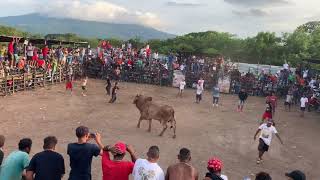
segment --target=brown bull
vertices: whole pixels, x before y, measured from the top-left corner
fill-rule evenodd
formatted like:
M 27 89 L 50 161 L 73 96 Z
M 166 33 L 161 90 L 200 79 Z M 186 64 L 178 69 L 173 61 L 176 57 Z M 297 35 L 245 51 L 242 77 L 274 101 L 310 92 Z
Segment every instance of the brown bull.
M 171 123 L 171 128 L 173 128 L 174 134 L 173 138 L 177 137 L 176 136 L 176 121 L 174 117 L 174 109 L 170 106 L 166 105 L 162 106 L 158 105 L 153 102 L 152 101 L 152 97 L 148 97 L 141 95 L 136 95 L 136 96 L 133 102 L 139 110 L 140 112 L 140 116 L 139 121 L 136 128 L 140 128 L 140 124 L 142 120 L 149 120 L 149 125 L 148 132 L 151 132 L 151 127 L 152 119 L 159 120 L 163 127 L 163 129 L 159 136 L 162 136 L 168 127 L 167 123 Z

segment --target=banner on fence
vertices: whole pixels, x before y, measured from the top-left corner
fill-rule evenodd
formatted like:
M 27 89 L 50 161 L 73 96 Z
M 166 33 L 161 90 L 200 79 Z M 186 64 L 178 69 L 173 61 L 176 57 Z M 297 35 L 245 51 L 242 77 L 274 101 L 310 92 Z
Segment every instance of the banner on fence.
M 173 74 L 173 82 L 172 86 L 175 87 L 179 87 L 180 83 L 184 78 L 185 80 L 185 75 L 181 72 L 183 71 L 177 70 L 175 70 Z
M 229 93 L 230 91 L 229 92 L 230 88 L 230 78 L 229 76 L 225 76 L 227 77 L 219 78 L 218 82 L 218 86 L 219 86 L 221 92 L 224 93 Z

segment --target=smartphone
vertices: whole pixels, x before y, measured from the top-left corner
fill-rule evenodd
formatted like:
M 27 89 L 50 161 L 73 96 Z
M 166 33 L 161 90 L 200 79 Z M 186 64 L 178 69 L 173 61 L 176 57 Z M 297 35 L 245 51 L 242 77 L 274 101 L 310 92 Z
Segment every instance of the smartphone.
M 89 138 L 95 139 L 96 135 L 95 137 L 95 133 L 90 133 Z

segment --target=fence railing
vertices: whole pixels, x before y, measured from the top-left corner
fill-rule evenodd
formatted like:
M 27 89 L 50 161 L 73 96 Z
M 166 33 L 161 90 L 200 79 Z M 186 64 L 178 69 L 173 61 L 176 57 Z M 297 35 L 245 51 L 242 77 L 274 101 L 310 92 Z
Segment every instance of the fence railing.
M 30 73 L 20 73 L 13 75 L 7 75 L 1 78 L 0 79 L 0 95 L 3 96 L 14 94 L 21 91 L 25 91 L 39 88 L 40 87 L 44 87 L 52 85 L 59 83 L 64 82 L 67 76 L 67 73 L 62 69 L 58 69 L 53 75 L 49 76 L 48 77 L 49 74 L 45 71 L 34 71 Z

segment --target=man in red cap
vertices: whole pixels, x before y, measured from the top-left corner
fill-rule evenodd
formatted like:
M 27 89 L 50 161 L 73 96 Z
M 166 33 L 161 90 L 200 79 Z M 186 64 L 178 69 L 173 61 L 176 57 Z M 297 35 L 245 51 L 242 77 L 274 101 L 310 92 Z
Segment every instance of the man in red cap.
M 118 142 L 113 147 L 107 146 L 104 149 L 104 151 L 102 157 L 102 162 L 103 180 L 129 180 L 129 176 L 132 172 L 133 171 L 134 163 L 137 159 L 134 151 L 132 147 L 125 144 L 126 143 Z M 126 153 L 127 150 L 130 155 L 131 155 L 132 162 L 128 161 L 124 161 L 123 159 Z M 111 152 L 113 156 L 113 160 L 110 159 L 110 156 L 109 152 Z
M 222 174 L 221 173 L 223 165 L 222 161 L 220 159 L 213 157 L 215 158 L 211 158 L 208 160 L 208 164 L 207 168 L 209 172 L 207 174 L 206 172 L 205 180 L 228 180 L 227 176 L 226 176 Z

